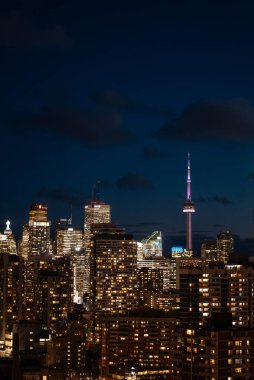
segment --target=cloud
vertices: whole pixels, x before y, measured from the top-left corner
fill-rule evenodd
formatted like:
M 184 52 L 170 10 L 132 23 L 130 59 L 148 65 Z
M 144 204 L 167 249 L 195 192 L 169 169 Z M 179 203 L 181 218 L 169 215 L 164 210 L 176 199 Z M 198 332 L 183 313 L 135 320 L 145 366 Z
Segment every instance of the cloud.
M 141 156 L 142 158 L 150 160 L 159 160 L 167 158 L 168 156 L 165 152 L 161 151 L 156 147 L 152 145 L 146 145 L 143 149 Z
M 157 221 L 149 221 L 147 222 L 141 222 L 133 224 L 126 225 L 124 226 L 130 228 L 135 227 L 147 227 L 162 226 L 165 224 Z
M 89 198 L 88 196 L 81 192 L 74 191 L 70 191 L 62 188 L 51 189 L 46 187 L 42 187 L 37 193 L 37 196 L 44 199 L 49 200 L 62 202 L 71 205 L 79 207 L 84 205 L 84 204 Z
M 195 201 L 198 203 L 217 203 L 224 206 L 227 206 L 233 203 L 228 197 L 217 195 L 207 197 L 201 196 Z
M 122 118 L 118 114 L 111 112 L 112 113 L 89 111 L 85 111 L 72 108 L 53 108 L 47 107 L 38 112 L 24 112 L 14 113 L 8 117 L 7 124 L 17 130 L 47 130 L 59 133 L 69 138 L 75 139 L 89 146 L 100 147 L 108 147 L 116 145 L 120 145 L 128 143 L 134 140 L 134 136 L 130 131 L 123 127 Z
M 30 6 L 17 6 L 16 9 L 0 13 L 0 47 L 25 48 L 66 48 L 73 45 L 73 39 L 67 34 L 62 25 L 58 24 L 44 26 L 40 19 L 39 21 L 38 14 L 39 14 L 38 9 L 33 9 L 32 5 Z
M 153 186 L 149 179 L 147 179 L 144 175 L 132 172 L 128 172 L 127 174 L 117 180 L 115 184 L 116 184 L 117 188 L 121 189 L 136 190 L 149 190 L 153 188 Z
M 96 104 L 97 106 L 125 111 L 130 113 L 147 115 L 150 116 L 150 115 L 167 117 L 172 115 L 172 111 L 168 109 L 152 105 L 143 104 L 132 99 L 127 96 L 115 91 L 100 91 L 92 94 L 92 99 Z
M 221 141 L 226 142 L 248 142 L 254 140 L 254 108 L 247 100 L 230 100 L 226 101 L 205 101 L 193 104 L 186 108 L 175 121 L 164 123 L 161 128 L 152 134 L 164 140 L 174 140 L 176 139 L 194 142 L 217 142 Z

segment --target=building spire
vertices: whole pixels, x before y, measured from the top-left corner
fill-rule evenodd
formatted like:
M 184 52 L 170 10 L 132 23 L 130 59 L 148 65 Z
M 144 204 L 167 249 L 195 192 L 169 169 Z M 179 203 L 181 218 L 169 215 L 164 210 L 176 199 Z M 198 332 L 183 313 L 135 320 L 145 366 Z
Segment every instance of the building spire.
M 190 153 L 188 153 L 188 161 L 187 178 L 187 200 L 191 200 L 191 176 L 190 159 Z
M 10 224 L 11 224 L 9 220 L 7 220 L 6 223 L 6 230 L 8 230 L 9 232 L 10 228 Z
M 187 175 L 187 198 L 184 204 L 183 211 L 186 215 L 187 222 L 186 241 L 186 253 L 187 251 L 190 257 L 192 254 L 192 223 L 191 216 L 195 211 L 195 207 L 194 203 L 191 199 L 191 176 L 190 157 L 190 153 L 188 153 Z

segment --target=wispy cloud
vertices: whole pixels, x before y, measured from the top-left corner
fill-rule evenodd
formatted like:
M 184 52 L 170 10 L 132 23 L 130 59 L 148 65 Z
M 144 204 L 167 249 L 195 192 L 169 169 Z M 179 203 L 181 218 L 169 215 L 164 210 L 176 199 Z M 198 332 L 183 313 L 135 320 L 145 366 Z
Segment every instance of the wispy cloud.
M 153 145 L 148 145 L 144 146 L 141 156 L 141 158 L 148 160 L 162 160 L 167 158 L 168 156 L 168 154 L 162 151 L 155 146 Z
M 98 147 L 109 147 L 117 145 L 123 145 L 135 140 L 134 136 L 129 130 L 124 127 L 122 119 L 119 114 L 112 112 L 89 111 L 72 108 L 58 108 L 46 107 L 38 112 L 17 112 L 9 115 L 7 121 L 7 125 L 17 130 L 27 131 L 34 130 L 46 130 L 58 133 L 69 138 L 71 138 L 89 146 Z
M 233 203 L 228 197 L 224 196 L 216 195 L 212 195 L 214 196 L 203 197 L 205 196 L 200 196 L 196 201 L 196 202 L 201 203 L 217 203 L 224 206 L 227 206 Z
M 150 180 L 143 175 L 143 174 L 133 172 L 129 172 L 123 176 L 116 181 L 115 183 L 116 187 L 120 189 L 137 190 L 149 190 L 153 189 L 153 185 Z
M 204 101 L 193 104 L 189 106 L 174 120 L 164 123 L 158 130 L 153 132 L 153 135 L 161 139 L 170 141 L 177 140 L 196 142 L 207 142 L 211 143 L 220 141 L 225 142 L 248 142 L 254 140 L 254 107 L 247 100 L 242 99 L 238 100 L 218 101 Z
M 42 187 L 37 193 L 37 197 L 41 198 L 42 199 L 56 201 L 62 202 L 67 204 L 79 207 L 84 205 L 89 199 L 89 197 L 85 194 L 81 192 L 72 190 L 68 190 L 63 188 L 52 188 Z

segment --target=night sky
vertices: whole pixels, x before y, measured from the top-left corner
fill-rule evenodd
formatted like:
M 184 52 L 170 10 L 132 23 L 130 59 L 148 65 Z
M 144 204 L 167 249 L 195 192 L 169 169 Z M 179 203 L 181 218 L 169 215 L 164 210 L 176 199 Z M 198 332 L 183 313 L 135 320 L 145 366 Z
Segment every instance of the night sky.
M 227 228 L 243 240 L 254 236 L 253 210 L 254 206 L 254 6 L 252 1 L 132 1 L 36 0 L 26 1 L 2 0 L 0 7 L 0 68 L 1 72 L 0 93 L 1 146 L 0 227 L 4 230 L 4 222 L 8 217 L 17 236 L 21 237 L 21 226 L 28 218 L 29 204 L 42 201 L 48 204 L 50 220 L 69 216 L 72 203 L 74 224 L 83 225 L 83 205 L 90 200 L 94 183 L 101 180 L 101 198 L 112 205 L 112 219 L 139 238 L 157 229 L 162 230 L 167 242 L 166 252 L 171 244 L 182 243 L 186 219 L 181 211 L 186 195 L 187 152 L 191 153 L 193 199 L 196 204 L 196 213 L 192 219 L 196 242 Z

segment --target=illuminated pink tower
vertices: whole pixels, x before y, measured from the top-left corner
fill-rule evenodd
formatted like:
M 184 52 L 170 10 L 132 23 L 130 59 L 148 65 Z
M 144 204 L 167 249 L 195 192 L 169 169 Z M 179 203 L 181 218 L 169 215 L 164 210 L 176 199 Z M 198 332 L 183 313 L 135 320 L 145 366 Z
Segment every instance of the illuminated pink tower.
M 187 220 L 186 249 L 186 250 L 191 257 L 192 254 L 192 228 L 191 219 L 192 215 L 195 211 L 195 207 L 194 203 L 191 199 L 191 178 L 190 157 L 190 153 L 188 153 L 188 160 L 187 181 L 187 198 L 184 204 L 183 211 L 185 214 L 186 212 Z

